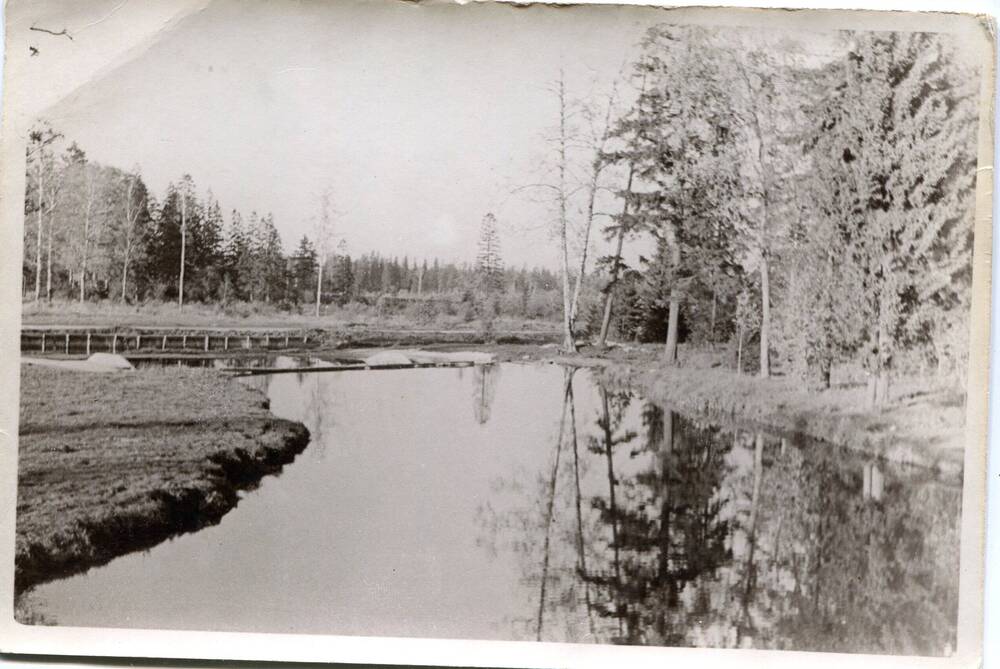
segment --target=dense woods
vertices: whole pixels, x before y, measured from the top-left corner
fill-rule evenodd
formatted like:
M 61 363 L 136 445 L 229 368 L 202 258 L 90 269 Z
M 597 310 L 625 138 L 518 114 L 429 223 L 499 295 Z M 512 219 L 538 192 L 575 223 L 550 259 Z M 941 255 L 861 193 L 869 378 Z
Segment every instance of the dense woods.
M 925 33 L 840 33 L 824 50 L 772 33 L 663 25 L 647 31 L 637 59 L 606 96 L 575 100 L 561 74 L 552 90 L 559 117 L 546 143 L 552 148 L 551 180 L 536 186 L 549 195 L 559 270 L 505 268 L 499 248 L 505 222 L 487 213 L 481 222 L 478 258 L 466 264 L 367 253 L 353 258 L 333 237 L 330 193 L 322 196 L 314 232 L 286 248 L 271 213 L 229 211 L 185 174 L 158 199 L 144 184 L 140 170 L 101 166 L 43 122 L 32 131 L 28 151 L 23 276 L 26 299 L 266 303 L 286 310 L 348 302 L 404 308 L 418 321 L 431 322 L 444 311 L 485 325 L 500 315 L 561 321 L 564 349 L 574 350 L 580 338 L 663 342 L 666 362 L 676 361 L 679 345 L 728 347 L 735 370 L 798 375 L 818 387 L 829 387 L 833 368 L 846 363 L 866 371 L 873 403 L 887 399 L 891 375 L 900 371 L 956 375 L 964 367 L 970 294 L 976 131 L 976 74 L 949 36 Z M 635 243 L 648 251 L 630 265 L 622 251 Z M 593 238 L 603 232 L 612 252 L 598 257 Z
M 589 142 L 576 159 L 565 154 L 577 133 L 564 127 L 570 116 L 561 79 L 557 91 L 559 139 L 553 142 L 553 174 L 558 176 L 556 225 L 564 249 L 576 242 L 585 252 L 591 244 L 592 203 L 585 203 L 588 180 L 597 173 L 602 186 L 618 193 L 605 231 L 615 254 L 598 259 L 604 305 L 592 305 L 587 319 L 575 319 L 565 281 L 567 347 L 580 332 L 629 339 L 664 342 L 666 362 L 676 361 L 679 343 L 730 346 L 737 370 L 755 369 L 763 378 L 778 370 L 829 388 L 832 368 L 847 362 L 867 372 L 873 403 L 885 401 L 894 372 L 958 374 L 964 367 L 971 282 L 972 223 L 976 156 L 976 74 L 951 37 L 925 33 L 841 33 L 825 53 L 813 46 L 768 32 L 660 25 L 648 31 L 631 73 L 633 98 L 599 142 Z M 568 216 L 563 174 L 575 167 L 586 174 L 576 190 L 582 193 Z M 622 243 L 642 239 L 653 248 L 632 267 L 622 262 Z
M 527 318 L 546 318 L 554 315 L 556 276 L 546 269 L 503 268 L 496 220 L 490 215 L 480 259 L 475 263 L 389 257 L 372 252 L 352 258 L 342 241 L 335 249 L 324 251 L 323 229 L 318 225 L 313 239 L 303 235 L 289 252 L 270 213 L 224 211 L 210 189 L 201 195 L 190 175 L 184 175 L 158 200 L 148 189 L 138 168 L 128 171 L 96 164 L 74 142 L 60 150 L 62 137 L 46 124 L 39 124 L 31 134 L 28 157 L 23 276 L 23 291 L 27 300 L 75 299 L 80 301 L 113 300 L 127 302 L 163 301 L 213 303 L 266 303 L 285 310 L 313 305 L 319 284 L 322 305 L 353 303 L 397 305 L 421 297 L 425 316 L 433 319 L 436 296 L 441 309 L 476 318 L 480 311 L 479 289 L 489 289 L 493 310 Z

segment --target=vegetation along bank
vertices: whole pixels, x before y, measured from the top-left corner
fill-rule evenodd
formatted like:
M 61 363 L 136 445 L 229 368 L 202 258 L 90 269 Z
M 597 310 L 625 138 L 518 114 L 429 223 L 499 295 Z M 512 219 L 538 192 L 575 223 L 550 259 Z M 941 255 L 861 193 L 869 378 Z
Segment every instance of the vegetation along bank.
M 23 365 L 22 369 L 16 543 L 15 592 L 20 593 L 40 582 L 86 570 L 126 553 L 154 545 L 170 536 L 215 523 L 238 502 L 237 490 L 253 486 L 265 475 L 279 470 L 305 448 L 310 434 L 302 424 L 276 418 L 268 410 L 268 401 L 258 392 L 214 371 L 181 368 L 145 369 L 124 373 L 92 374 Z

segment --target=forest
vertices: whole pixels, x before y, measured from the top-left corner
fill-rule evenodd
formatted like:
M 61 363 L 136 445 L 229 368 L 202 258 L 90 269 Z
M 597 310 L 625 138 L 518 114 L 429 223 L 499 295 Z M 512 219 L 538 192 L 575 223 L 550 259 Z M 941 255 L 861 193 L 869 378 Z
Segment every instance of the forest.
M 845 364 L 865 371 L 873 404 L 887 400 L 891 377 L 905 372 L 960 379 L 966 363 L 972 272 L 978 73 L 953 37 L 939 33 L 839 32 L 823 50 L 800 38 L 762 31 L 663 25 L 648 30 L 635 60 L 606 94 L 574 97 L 561 74 L 553 81 L 553 128 L 539 142 L 549 154 L 543 181 L 518 190 L 540 192 L 558 269 L 506 268 L 499 249 L 506 222 L 484 211 L 477 257 L 461 264 L 432 259 L 383 257 L 377 250 L 352 257 L 344 243 L 332 244 L 330 194 L 320 197 L 313 233 L 286 247 L 271 213 L 225 211 L 213 195 L 184 174 L 158 199 L 145 185 L 138 165 L 128 170 L 98 164 L 44 121 L 31 132 L 27 151 L 23 274 L 23 300 L 143 303 L 269 304 L 278 309 L 328 314 L 327 305 L 361 304 L 377 309 L 403 309 L 417 323 L 431 323 L 444 312 L 487 324 L 499 316 L 559 323 L 564 351 L 575 351 L 581 343 L 659 342 L 667 365 L 678 361 L 678 347 L 725 347 L 737 372 L 794 375 L 816 388 L 830 387 L 832 370 Z M 625 260 L 631 245 L 648 250 L 632 263 Z M 599 256 L 595 239 L 603 234 L 606 252 Z
M 93 163 L 74 142 L 57 155 L 54 149 L 63 137 L 46 124 L 39 124 L 29 138 L 23 276 L 24 300 L 116 301 L 126 303 L 162 302 L 224 304 L 269 304 L 280 310 L 353 302 L 375 304 L 383 295 L 454 296 L 455 309 L 470 303 L 480 272 L 475 264 L 384 257 L 374 251 L 352 259 L 343 242 L 328 250 L 304 235 L 289 253 L 276 227 L 273 215 L 254 212 L 245 217 L 235 208 L 226 215 L 210 190 L 201 195 L 189 174 L 170 184 L 161 201 L 149 191 L 138 169 L 126 171 Z M 505 269 L 496 264 L 497 278 L 510 294 L 503 307 L 526 318 L 551 316 L 553 300 L 547 298 L 557 285 L 556 275 L 546 269 Z

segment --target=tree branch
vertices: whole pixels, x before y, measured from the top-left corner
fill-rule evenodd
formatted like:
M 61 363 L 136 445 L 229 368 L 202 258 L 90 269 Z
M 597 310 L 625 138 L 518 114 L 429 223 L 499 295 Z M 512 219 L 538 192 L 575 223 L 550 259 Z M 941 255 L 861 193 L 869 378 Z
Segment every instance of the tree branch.
M 29 30 L 34 31 L 41 32 L 56 36 L 66 36 L 69 40 L 74 41 L 72 36 L 65 27 L 60 31 L 57 32 L 49 29 L 37 27 L 33 25 L 29 27 Z

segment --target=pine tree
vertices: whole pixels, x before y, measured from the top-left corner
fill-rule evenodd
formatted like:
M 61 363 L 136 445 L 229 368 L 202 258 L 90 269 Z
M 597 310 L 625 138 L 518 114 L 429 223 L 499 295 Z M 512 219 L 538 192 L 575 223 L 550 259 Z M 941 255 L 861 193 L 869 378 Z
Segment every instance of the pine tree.
M 634 168 L 634 185 L 629 194 L 634 205 L 632 226 L 651 233 L 657 243 L 657 254 L 647 263 L 655 293 L 645 292 L 644 304 L 653 312 L 666 309 L 665 359 L 672 363 L 676 358 L 682 302 L 690 298 L 699 281 L 712 281 L 705 273 L 729 262 L 733 252 L 730 241 L 738 209 L 729 203 L 739 195 L 739 175 L 733 171 L 738 163 L 730 153 L 733 120 L 728 99 L 712 60 L 703 56 L 709 48 L 709 36 L 705 28 L 662 26 L 650 29 L 643 43 L 643 56 L 635 66 L 645 83 L 633 109 L 621 120 L 615 134 L 624 145 L 617 153 L 618 159 Z
M 861 273 L 862 303 L 865 319 L 863 361 L 870 374 L 871 399 L 879 405 L 889 398 L 889 381 L 901 352 L 919 341 L 938 318 L 966 312 L 971 248 L 971 217 L 974 182 L 976 114 L 972 73 L 962 67 L 940 36 L 930 33 L 855 33 L 846 58 L 828 73 L 833 81 L 829 117 L 815 149 L 845 186 L 839 196 L 850 206 L 846 236 L 851 261 Z
M 503 281 L 503 264 L 501 254 L 500 242 L 496 219 L 492 213 L 487 213 L 481 221 L 476 262 L 476 270 L 479 280 L 479 289 L 489 296 L 502 289 Z

